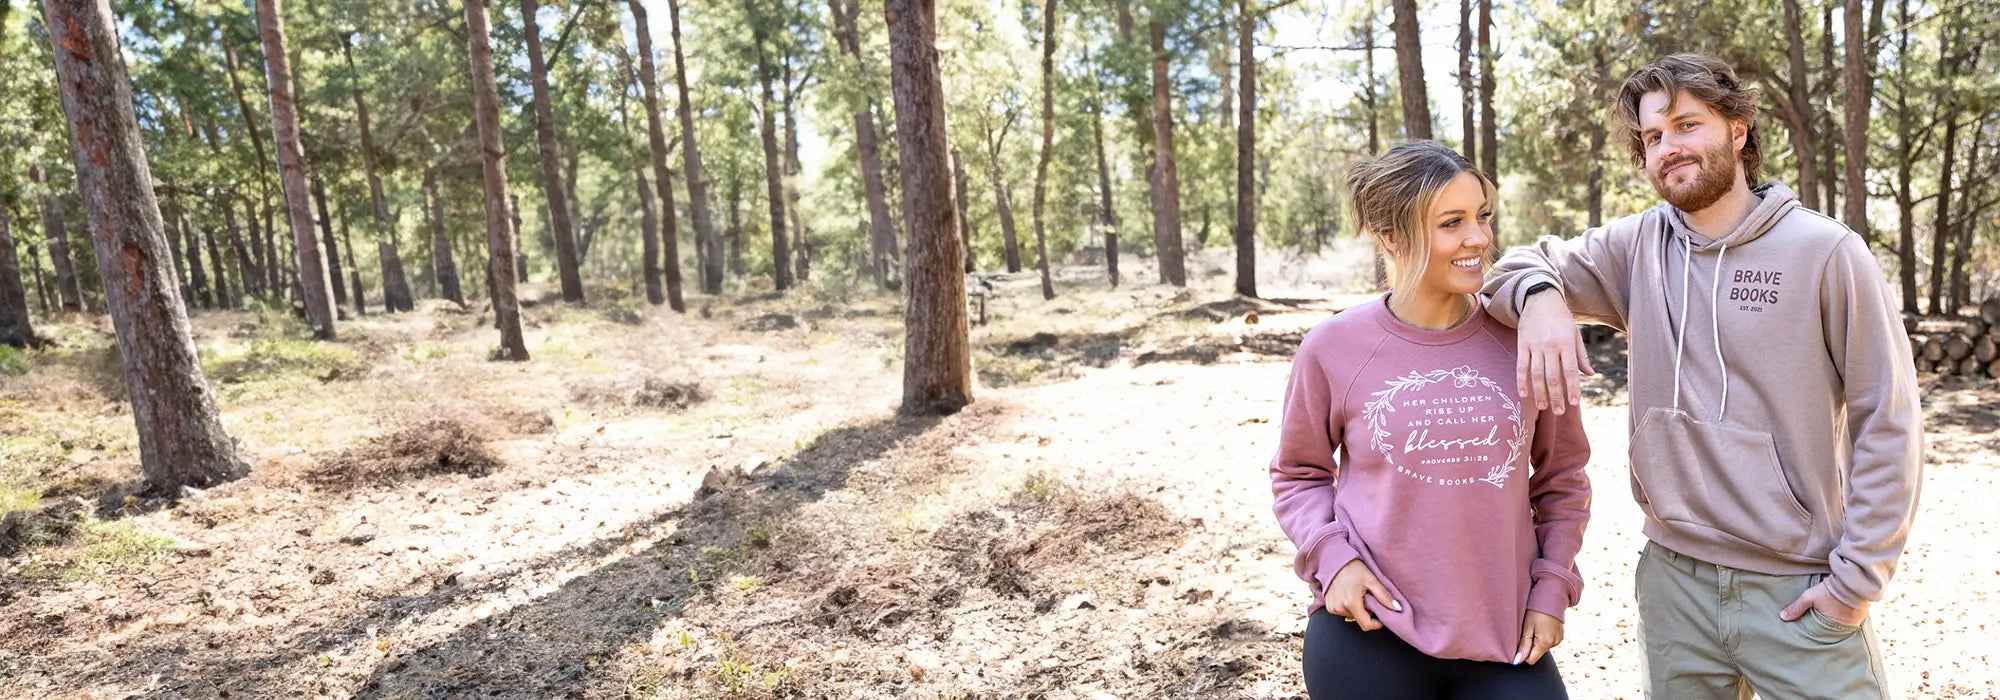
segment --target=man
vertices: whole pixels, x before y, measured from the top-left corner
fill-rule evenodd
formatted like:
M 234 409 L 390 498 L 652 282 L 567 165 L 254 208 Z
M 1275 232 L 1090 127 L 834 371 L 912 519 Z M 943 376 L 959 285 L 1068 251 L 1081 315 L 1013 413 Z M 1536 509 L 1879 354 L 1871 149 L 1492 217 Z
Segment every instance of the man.
M 1800 206 L 1792 192 L 1776 182 L 1756 186 L 1761 162 L 1755 91 L 1742 86 L 1730 66 L 1709 56 L 1680 53 L 1640 69 L 1622 86 L 1614 106 L 1630 133 L 1630 152 L 1666 203 L 1567 240 L 1551 237 L 1503 257 L 1487 287 L 1494 317 L 1519 328 L 1519 386 L 1539 405 L 1559 412 L 1579 401 L 1576 373 L 1590 371 L 1573 322 L 1601 323 L 1629 334 L 1632 493 L 1646 515 L 1646 546 L 1636 573 L 1645 683 L 1654 698 L 1886 697 L 1888 690 L 1867 613 L 1894 574 L 1915 511 L 1921 476 L 1921 421 L 1909 345 L 1882 274 L 1862 239 L 1837 221 Z

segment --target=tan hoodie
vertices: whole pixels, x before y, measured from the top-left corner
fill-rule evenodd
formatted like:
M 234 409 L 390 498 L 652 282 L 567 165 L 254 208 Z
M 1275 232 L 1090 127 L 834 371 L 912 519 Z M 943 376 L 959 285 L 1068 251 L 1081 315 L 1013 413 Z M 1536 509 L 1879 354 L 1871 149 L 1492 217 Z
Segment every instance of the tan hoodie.
M 1688 227 L 1679 211 L 1666 203 L 1567 240 L 1551 236 L 1503 256 L 1485 290 L 1495 298 L 1488 311 L 1504 324 L 1516 327 L 1527 289 L 1542 281 L 1557 283 L 1578 320 L 1623 329 L 1629 337 L 1633 495 L 1647 515 L 1645 535 L 1667 548 L 1722 566 L 1777 575 L 1828 573 L 1831 593 L 1848 605 L 1880 599 L 1905 545 L 1921 483 L 1922 428 L 1909 342 L 1883 276 L 1864 241 L 1839 222 L 1800 206 L 1791 190 L 1773 182 L 1752 190 L 1762 200 L 1747 219 L 1723 239 L 1707 240 Z

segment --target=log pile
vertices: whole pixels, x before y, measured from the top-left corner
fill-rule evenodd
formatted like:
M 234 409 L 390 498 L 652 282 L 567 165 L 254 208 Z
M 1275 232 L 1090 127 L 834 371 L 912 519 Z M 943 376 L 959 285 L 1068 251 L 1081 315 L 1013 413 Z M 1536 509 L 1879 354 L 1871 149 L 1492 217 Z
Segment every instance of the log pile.
M 1940 320 L 1934 319 L 1919 321 L 1913 317 L 1905 319 L 1918 372 L 1943 376 L 1981 377 L 2000 379 L 2000 294 L 1980 303 L 1977 316 Z

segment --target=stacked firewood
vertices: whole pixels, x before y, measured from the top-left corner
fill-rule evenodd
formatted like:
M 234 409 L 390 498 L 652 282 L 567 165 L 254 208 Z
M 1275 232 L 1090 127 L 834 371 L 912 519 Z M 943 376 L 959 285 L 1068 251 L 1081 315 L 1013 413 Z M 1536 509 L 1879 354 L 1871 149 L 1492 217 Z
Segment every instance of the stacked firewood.
M 1906 317 L 1906 323 L 1918 372 L 1950 376 L 2000 378 L 2000 294 L 1981 303 L 1976 317 L 1945 320 L 1919 320 Z

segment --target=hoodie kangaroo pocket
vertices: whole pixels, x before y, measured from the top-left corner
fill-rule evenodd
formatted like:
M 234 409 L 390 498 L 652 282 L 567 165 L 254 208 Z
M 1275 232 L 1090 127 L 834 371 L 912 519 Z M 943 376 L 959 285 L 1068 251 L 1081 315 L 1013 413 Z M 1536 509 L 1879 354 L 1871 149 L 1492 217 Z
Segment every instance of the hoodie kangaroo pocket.
M 1692 525 L 1719 531 L 1743 542 L 1778 553 L 1803 554 L 1810 534 L 1811 515 L 1796 498 L 1782 470 L 1771 434 L 1696 421 L 1686 413 L 1668 408 L 1649 407 L 1634 434 L 1632 446 L 1635 457 L 1632 469 L 1655 518 L 1668 523 Z

